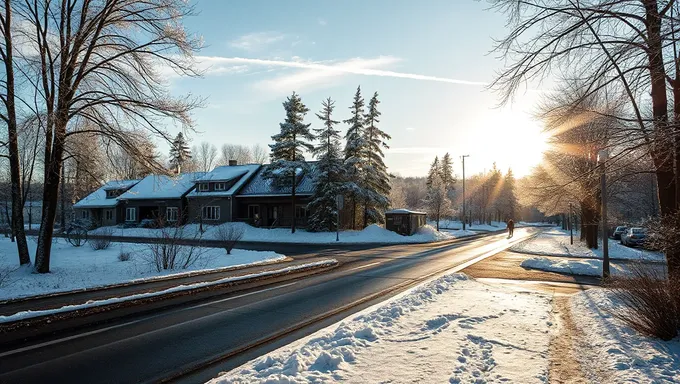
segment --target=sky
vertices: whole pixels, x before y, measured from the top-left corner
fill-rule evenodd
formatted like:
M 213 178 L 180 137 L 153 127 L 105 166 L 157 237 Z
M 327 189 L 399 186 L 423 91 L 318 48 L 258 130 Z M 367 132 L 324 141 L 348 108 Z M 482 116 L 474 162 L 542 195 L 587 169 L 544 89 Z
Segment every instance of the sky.
M 505 35 L 505 17 L 487 9 L 488 3 L 471 0 L 430 0 L 417 2 L 400 0 L 344 1 L 307 1 L 277 2 L 264 0 L 236 1 L 203 0 L 194 2 L 198 14 L 184 21 L 187 31 L 202 36 L 205 45 L 196 56 L 204 73 L 201 78 L 169 77 L 171 92 L 178 94 L 190 93 L 206 98 L 206 106 L 194 112 L 197 132 L 190 135 L 193 145 L 207 140 L 219 147 L 223 143 L 268 145 L 285 117 L 282 102 L 295 90 L 311 111 L 305 119 L 315 128 L 321 125 L 314 113 L 320 110 L 322 100 L 331 96 L 336 102 L 335 119 L 349 118 L 349 107 L 356 88 L 360 85 L 366 100 L 378 91 L 382 116 L 380 128 L 392 136 L 384 156 L 389 172 L 403 176 L 425 176 L 434 157 L 449 153 L 453 156 L 455 173 L 461 174 L 460 155 L 466 155 L 466 175 L 490 169 L 494 161 L 504 171 L 511 167 L 516 175 L 523 176 L 539 161 L 544 145 L 541 124 L 531 117 L 541 93 L 533 90 L 519 92 L 511 105 L 499 107 L 499 95 L 485 86 L 505 64 L 504 59 L 491 51 L 495 40 Z M 347 124 L 340 124 L 343 135 Z

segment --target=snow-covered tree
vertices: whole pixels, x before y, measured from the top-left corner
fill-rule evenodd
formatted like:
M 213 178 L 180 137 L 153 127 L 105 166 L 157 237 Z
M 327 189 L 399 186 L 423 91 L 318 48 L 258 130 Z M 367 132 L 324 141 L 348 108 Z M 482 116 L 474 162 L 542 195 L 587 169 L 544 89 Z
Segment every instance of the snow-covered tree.
M 440 163 L 440 173 L 442 181 L 448 193 L 450 193 L 454 188 L 456 181 L 455 177 L 453 173 L 453 162 L 451 157 L 449 153 L 447 152 L 442 159 Z
M 516 221 L 516 214 L 518 205 L 515 188 L 515 179 L 511 167 L 506 174 L 499 194 L 499 207 L 503 216 L 501 219 L 506 221 L 509 217 Z
M 334 231 L 339 224 L 337 218 L 336 195 L 343 193 L 343 179 L 344 171 L 342 153 L 340 146 L 340 131 L 334 127 L 341 122 L 332 119 L 332 114 L 335 107 L 333 99 L 329 98 L 322 102 L 322 110 L 315 115 L 323 122 L 323 128 L 315 129 L 318 145 L 314 148 L 313 153 L 317 159 L 317 175 L 314 193 L 308 207 L 310 214 L 307 229 L 311 231 Z
M 350 107 L 351 113 L 351 117 L 343 122 L 350 125 L 345 136 L 346 141 L 344 151 L 344 166 L 348 182 L 345 184 L 346 194 L 351 200 L 352 210 L 352 221 L 351 225 L 352 229 L 356 229 L 356 225 L 357 219 L 356 214 L 357 206 L 363 199 L 363 189 L 360 183 L 363 178 L 362 176 L 366 151 L 366 145 L 364 125 L 364 100 L 361 94 L 361 90 L 359 85 L 355 94 L 352 106 Z
M 175 167 L 177 175 L 181 173 L 181 166 L 191 158 L 191 155 L 188 143 L 182 132 L 179 132 L 174 140 L 170 149 L 169 155 L 170 159 L 169 159 L 171 166 Z
M 433 183 L 435 178 L 438 176 L 441 178 L 441 173 L 439 160 L 437 155 L 430 167 L 427 177 L 426 181 L 426 185 L 429 189 Z
M 364 217 L 363 226 L 365 227 L 373 223 L 384 223 L 384 212 L 389 206 L 390 182 L 390 176 L 384 163 L 384 156 L 383 149 L 388 149 L 387 141 L 392 137 L 380 129 L 377 125 L 380 121 L 381 112 L 378 111 L 378 94 L 376 91 L 369 102 L 367 113 L 364 118 L 365 129 L 364 133 L 366 146 L 365 152 L 364 181 L 362 186 L 364 190 Z
M 428 188 L 427 196 L 426 196 L 425 201 L 427 212 L 431 219 L 435 220 L 437 230 L 439 230 L 439 223 L 441 218 L 450 214 L 451 210 L 451 203 L 447 195 L 447 191 L 444 183 L 438 172 L 433 174 L 431 185 Z
M 283 104 L 286 114 L 284 122 L 280 124 L 280 133 L 272 136 L 274 143 L 269 145 L 271 150 L 270 157 L 271 163 L 265 170 L 263 175 L 274 180 L 279 187 L 291 187 L 291 202 L 293 216 L 295 211 L 295 197 L 298 175 L 308 170 L 308 166 L 303 155 L 303 151 L 313 151 L 314 146 L 308 142 L 315 140 L 310 130 L 310 124 L 304 124 L 304 117 L 309 110 L 302 102 L 300 96 L 294 92 Z M 295 218 L 293 217 L 291 223 L 291 232 L 295 233 Z

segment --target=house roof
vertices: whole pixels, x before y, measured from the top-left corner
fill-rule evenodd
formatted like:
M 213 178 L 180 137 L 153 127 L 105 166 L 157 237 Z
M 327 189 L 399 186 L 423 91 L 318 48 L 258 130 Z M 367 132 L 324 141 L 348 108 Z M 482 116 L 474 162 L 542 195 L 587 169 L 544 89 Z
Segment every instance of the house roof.
M 79 201 L 72 207 L 77 208 L 102 208 L 115 207 L 118 201 L 114 198 L 106 199 L 106 191 L 111 190 L 125 189 L 126 190 L 140 182 L 140 180 L 117 180 L 108 182 L 92 193 Z
M 195 189 L 187 195 L 189 198 L 210 196 L 214 197 L 225 196 L 231 196 L 240 190 L 244 184 L 251 179 L 254 174 L 260 169 L 261 165 L 259 164 L 247 164 L 249 165 L 221 166 L 216 168 L 202 177 L 196 180 L 197 183 L 204 182 L 213 182 L 217 181 L 224 182 L 229 182 L 237 180 L 230 188 L 224 191 L 208 191 L 202 192 Z
M 406 209 L 393 209 L 385 212 L 385 214 L 416 214 L 425 215 L 426 213 L 424 212 L 414 211 Z
M 150 175 L 141 180 L 140 182 L 118 197 L 119 200 L 167 199 L 179 199 L 192 189 L 195 185 L 196 180 L 205 175 L 205 172 L 196 172 L 192 173 L 183 173 L 177 176 L 154 175 Z
M 242 189 L 237 196 L 283 196 L 291 194 L 291 187 L 278 187 L 273 183 L 274 179 L 263 178 L 263 172 L 268 165 L 263 165 L 258 171 Z M 316 162 L 308 162 L 309 170 L 300 177 L 296 187 L 296 195 L 309 195 L 313 194 L 315 177 L 317 172 Z

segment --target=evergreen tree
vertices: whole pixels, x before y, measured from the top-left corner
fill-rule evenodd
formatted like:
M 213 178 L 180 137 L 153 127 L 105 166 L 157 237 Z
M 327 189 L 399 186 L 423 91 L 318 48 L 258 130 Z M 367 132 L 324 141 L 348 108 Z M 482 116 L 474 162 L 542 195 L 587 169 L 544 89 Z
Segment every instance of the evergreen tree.
M 511 168 L 509 168 L 507 173 L 504 178 L 503 184 L 500 193 L 500 198 L 499 198 L 502 211 L 505 216 L 503 219 L 506 220 L 510 218 L 516 221 L 515 214 L 516 214 L 518 205 L 515 188 L 515 180 L 514 175 Z
M 302 102 L 299 96 L 294 92 L 283 104 L 286 114 L 284 122 L 280 124 L 280 133 L 272 136 L 274 143 L 269 145 L 271 150 L 270 157 L 271 163 L 263 172 L 264 177 L 272 179 L 278 187 L 291 187 L 291 197 L 292 213 L 291 232 L 295 234 L 295 194 L 299 175 L 309 169 L 302 151 L 311 151 L 315 148 L 308 142 L 314 140 L 314 135 L 309 131 L 310 124 L 304 124 L 304 117 L 309 110 Z
M 383 149 L 388 149 L 387 141 L 392 137 L 376 126 L 380 121 L 381 112 L 378 111 L 378 93 L 375 92 L 369 103 L 367 112 L 364 119 L 365 123 L 365 136 L 366 148 L 364 178 L 363 189 L 364 187 L 364 219 L 363 226 L 366 227 L 370 224 L 377 223 L 384 224 L 384 212 L 389 206 L 389 196 L 391 188 L 390 183 L 390 176 L 384 163 L 384 156 Z
M 332 114 L 335 107 L 333 99 L 329 98 L 322 102 L 322 110 L 315 115 L 323 122 L 323 128 L 315 129 L 318 145 L 314 148 L 313 153 L 317 159 L 317 175 L 314 192 L 308 207 L 310 214 L 308 225 L 308 231 L 334 231 L 339 224 L 337 218 L 336 195 L 343 193 L 343 176 L 344 172 L 342 154 L 340 146 L 340 131 L 334 127 L 341 122 L 332 119 Z
M 352 221 L 351 225 L 352 229 L 356 229 L 356 210 L 358 202 L 362 200 L 364 196 L 364 192 L 363 187 L 360 182 L 363 178 L 362 175 L 366 151 L 366 145 L 364 127 L 364 100 L 361 94 L 361 90 L 359 85 L 355 94 L 352 106 L 350 108 L 352 116 L 343 122 L 350 125 L 345 135 L 344 164 L 346 175 L 348 181 L 345 185 L 346 195 L 351 198 L 352 203 Z
M 451 203 L 447 195 L 447 191 L 444 183 L 439 173 L 437 172 L 432 173 L 431 183 L 428 187 L 427 195 L 424 202 L 426 206 L 428 215 L 436 221 L 436 229 L 439 230 L 439 223 L 442 218 L 450 214 L 451 210 Z
M 455 177 L 453 173 L 453 162 L 449 153 L 447 152 L 442 159 L 440 163 L 440 175 L 445 187 L 447 191 L 447 194 L 453 190 L 455 185 L 456 181 Z
M 176 173 L 180 175 L 182 165 L 190 159 L 191 159 L 191 155 L 189 147 L 188 142 L 185 138 L 182 132 L 179 132 L 173 142 L 169 153 L 171 166 L 176 167 Z
M 428 188 L 432 186 L 434 180 L 437 176 L 441 177 L 441 172 L 439 160 L 437 156 L 436 156 L 432 164 L 428 173 L 426 181 L 426 185 Z

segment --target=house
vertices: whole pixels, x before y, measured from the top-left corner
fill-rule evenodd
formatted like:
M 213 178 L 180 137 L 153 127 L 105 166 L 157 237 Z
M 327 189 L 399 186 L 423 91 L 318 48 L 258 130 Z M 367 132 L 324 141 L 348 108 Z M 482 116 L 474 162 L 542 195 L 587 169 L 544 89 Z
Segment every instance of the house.
M 209 172 L 196 180 L 196 188 L 187 195 L 188 203 L 188 219 L 192 222 L 200 222 L 211 224 L 233 221 L 235 204 L 233 204 L 235 195 L 258 171 L 262 166 L 258 164 L 239 165 L 235 162 L 230 162 L 230 165 L 216 167 L 213 171 Z
M 196 180 L 204 176 L 206 172 L 194 172 L 192 173 L 184 173 L 176 176 L 150 175 L 146 177 L 117 198 L 124 215 L 124 223 L 129 224 L 137 223 L 145 219 L 163 219 L 171 223 L 182 223 L 186 222 L 188 210 L 187 196 L 195 187 Z
M 297 226 L 303 227 L 307 225 L 307 207 L 314 190 L 314 182 L 317 168 L 315 162 L 310 162 L 308 171 L 297 170 L 295 209 L 291 204 L 291 186 L 280 187 L 271 179 L 263 176 L 266 165 L 261 167 L 256 173 L 235 196 L 235 205 L 233 221 L 244 221 L 256 226 L 269 227 L 286 227 L 291 226 L 294 217 Z
M 119 205 L 118 197 L 139 183 L 141 180 L 118 180 L 108 182 L 94 192 L 84 198 L 73 205 L 74 213 L 76 219 L 89 220 L 94 226 L 107 226 L 122 223 L 126 214 Z

